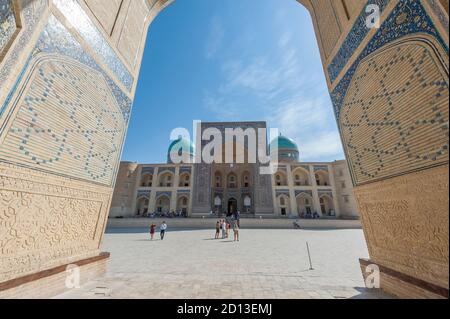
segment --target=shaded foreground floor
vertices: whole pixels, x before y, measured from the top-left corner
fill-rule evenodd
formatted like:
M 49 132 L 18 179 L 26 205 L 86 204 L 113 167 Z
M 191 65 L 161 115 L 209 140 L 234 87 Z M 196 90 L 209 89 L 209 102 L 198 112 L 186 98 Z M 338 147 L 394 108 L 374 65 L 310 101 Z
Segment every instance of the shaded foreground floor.
M 58 296 L 60 298 L 227 298 L 387 298 L 381 292 L 365 289 L 357 258 L 368 256 L 362 230 L 246 230 L 242 228 L 240 242 L 212 239 L 213 233 L 205 230 L 168 232 L 164 241 L 151 241 L 146 233 L 117 233 L 105 235 L 103 250 L 111 252 L 111 258 L 107 273 L 102 277 L 88 283 L 81 287 Z M 309 242 L 314 270 L 309 270 L 306 241 Z

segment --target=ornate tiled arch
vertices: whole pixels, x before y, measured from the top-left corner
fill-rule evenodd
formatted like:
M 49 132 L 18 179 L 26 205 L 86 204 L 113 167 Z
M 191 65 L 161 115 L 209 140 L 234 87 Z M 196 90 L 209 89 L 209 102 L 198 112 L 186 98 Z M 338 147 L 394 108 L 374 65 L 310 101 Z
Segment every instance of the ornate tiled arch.
M 1 160 L 57 174 L 91 181 L 106 185 L 112 184 L 125 134 L 126 123 L 123 118 L 122 112 L 105 79 L 101 73 L 77 61 L 56 55 L 37 54 L 32 61 L 21 91 L 9 113 L 4 128 L 9 128 L 2 133 L 0 153 Z
M 428 167 L 448 163 L 448 87 L 448 71 L 441 62 L 431 41 L 414 37 L 397 41 L 375 52 L 362 61 L 356 70 L 342 107 L 339 123 L 353 178 L 356 185 L 393 176 Z M 359 86 L 360 81 L 372 88 L 372 94 L 367 96 Z M 426 95 L 409 94 L 424 89 L 428 90 Z M 403 75 L 395 78 L 388 76 L 392 73 Z
M 435 27 L 431 19 L 422 5 L 420 1 L 408 0 L 399 1 L 399 2 L 369 42 L 358 56 L 346 73 L 335 87 L 331 93 L 331 98 L 333 102 L 336 119 L 339 119 L 341 107 L 350 83 L 359 64 L 363 59 L 383 46 L 406 36 L 423 34 L 431 36 L 436 39 L 439 44 L 448 55 L 448 46 Z

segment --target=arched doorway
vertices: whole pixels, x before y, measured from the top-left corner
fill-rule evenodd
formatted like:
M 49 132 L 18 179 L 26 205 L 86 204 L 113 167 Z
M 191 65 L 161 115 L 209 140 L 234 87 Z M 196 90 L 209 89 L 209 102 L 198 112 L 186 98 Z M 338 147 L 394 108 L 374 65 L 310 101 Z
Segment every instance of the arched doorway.
M 183 195 L 178 198 L 177 205 L 177 213 L 182 215 L 183 216 L 187 217 L 189 214 L 189 198 L 187 195 Z
M 189 187 L 190 185 L 191 176 L 190 173 L 185 172 L 185 173 L 180 174 L 179 181 L 179 187 Z
M 315 172 L 316 185 L 319 186 L 330 186 L 329 175 L 330 174 L 326 171 L 320 170 Z
M 299 195 L 298 195 L 296 199 L 297 203 L 298 213 L 299 217 L 303 218 L 304 217 L 312 216 L 314 212 L 313 209 L 313 200 L 312 196 L 308 194 L 303 193 Z
M 229 198 L 227 204 L 227 216 L 231 216 L 233 214 L 237 212 L 238 208 L 238 201 L 234 198 Z
M 275 187 L 276 186 L 287 186 L 288 184 L 287 180 L 287 176 L 285 172 L 281 171 L 277 171 L 274 176 Z
M 170 198 L 164 194 L 156 199 L 156 209 L 157 213 L 169 213 L 170 211 Z
M 335 213 L 333 199 L 328 195 L 321 195 L 319 199 L 321 211 L 321 214 L 324 216 L 335 216 Z
M 149 209 L 149 199 L 145 197 L 140 197 L 137 202 L 136 213 L 137 216 L 142 216 L 147 214 Z
M 174 174 L 171 172 L 165 171 L 167 172 L 164 172 L 160 173 L 158 183 L 159 187 L 165 187 L 169 188 L 173 186 L 174 180 Z
M 149 173 L 146 173 L 142 175 L 141 180 L 141 184 L 140 182 L 141 187 L 152 187 L 153 183 L 153 174 Z
M 293 178 L 294 186 L 309 186 L 311 185 L 309 175 L 309 173 L 306 169 L 302 168 L 296 168 L 293 172 Z
M 291 214 L 290 207 L 290 201 L 289 196 L 288 196 L 284 194 L 278 196 L 278 210 L 279 216 L 284 217 L 286 217 L 290 215 Z

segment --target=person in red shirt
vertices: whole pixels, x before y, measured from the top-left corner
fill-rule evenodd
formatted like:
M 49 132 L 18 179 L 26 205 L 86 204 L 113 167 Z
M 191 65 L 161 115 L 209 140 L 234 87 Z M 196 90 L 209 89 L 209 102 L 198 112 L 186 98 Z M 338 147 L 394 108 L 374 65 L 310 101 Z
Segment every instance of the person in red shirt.
M 154 238 L 155 231 L 156 225 L 152 223 L 150 226 L 150 232 L 151 240 L 155 239 Z

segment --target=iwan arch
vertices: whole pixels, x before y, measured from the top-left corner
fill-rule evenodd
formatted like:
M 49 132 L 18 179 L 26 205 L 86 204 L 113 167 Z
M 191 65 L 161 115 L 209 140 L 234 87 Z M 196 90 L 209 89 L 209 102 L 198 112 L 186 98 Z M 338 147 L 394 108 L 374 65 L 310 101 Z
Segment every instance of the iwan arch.
M 82 266 L 85 274 L 97 275 L 105 264 L 107 256 L 99 251 L 111 199 L 149 23 L 170 1 L 142 0 L 1 0 L 0 47 L 0 296 L 49 296 L 59 291 L 64 284 L 65 265 L 72 263 Z M 302 4 L 310 11 L 316 32 L 328 85 L 354 185 L 371 261 L 360 261 L 365 274 L 365 264 L 371 263 L 380 266 L 382 289 L 400 296 L 419 297 L 448 296 L 448 0 L 375 0 L 371 1 L 329 0 L 301 0 Z M 366 27 L 366 5 L 376 3 L 381 9 L 380 29 Z

